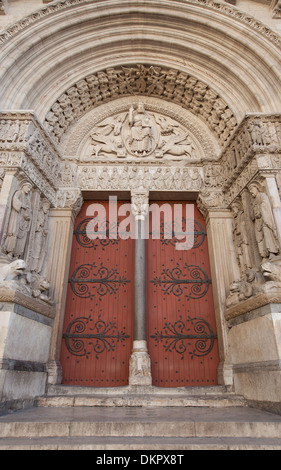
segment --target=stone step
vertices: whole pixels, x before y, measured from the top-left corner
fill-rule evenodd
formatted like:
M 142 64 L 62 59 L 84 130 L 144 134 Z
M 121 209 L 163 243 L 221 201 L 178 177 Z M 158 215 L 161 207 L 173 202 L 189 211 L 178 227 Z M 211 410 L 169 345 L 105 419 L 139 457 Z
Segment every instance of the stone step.
M 40 407 L 17 412 L 0 417 L 0 448 L 4 450 L 7 446 L 54 445 L 70 445 L 74 442 L 80 445 L 95 446 L 94 448 L 107 449 L 107 444 L 113 445 L 118 443 L 119 448 L 130 449 L 134 442 L 140 447 L 149 443 L 152 447 L 158 442 L 158 447 L 165 444 L 183 446 L 188 442 L 192 447 L 198 440 L 206 446 L 208 442 L 214 444 L 235 445 L 234 439 L 238 439 L 239 445 L 246 444 L 248 440 L 256 440 L 255 445 L 264 446 L 271 439 L 271 445 L 281 446 L 281 416 L 247 407 L 213 408 L 203 407 L 199 408 L 179 407 L 132 408 L 88 407 L 50 407 L 44 408 Z M 61 441 L 54 442 L 56 438 Z
M 186 456 L 179 453 L 181 452 L 193 450 L 255 450 L 281 450 L 281 439 L 267 438 L 233 438 L 229 437 L 215 438 L 196 437 L 180 438 L 166 438 L 160 437 L 154 438 L 150 437 L 132 438 L 106 437 L 59 437 L 49 437 L 47 438 L 16 438 L 0 439 L 0 450 L 33 450 L 37 451 L 52 450 L 60 450 L 64 451 L 73 450 L 79 450 L 106 451 L 107 458 L 115 458 L 114 451 L 134 451 L 130 456 L 130 464 L 146 464 L 150 462 L 149 451 L 153 451 L 153 456 L 156 452 L 161 451 L 160 455 L 177 455 L 178 464 L 181 455 L 181 463 L 189 463 L 183 461 Z M 119 459 L 115 464 L 120 464 L 120 454 L 117 454 Z M 96 463 L 97 459 L 97 455 L 92 462 Z
M 39 397 L 36 401 L 36 405 L 39 407 L 121 407 L 219 407 L 246 406 L 246 402 L 244 398 L 233 394 L 226 394 L 224 395 L 208 395 L 201 396 L 197 395 L 193 396 L 187 395 L 178 396 L 172 395 L 159 396 L 143 395 L 99 395 L 89 396 L 85 395 L 71 396 L 49 396 Z
M 187 387 L 170 389 L 154 387 L 144 387 L 138 386 L 114 388 L 73 387 L 65 386 L 54 386 L 49 388 L 46 396 L 40 397 L 36 400 L 36 405 L 40 407 L 86 406 L 91 407 L 99 406 L 110 407 L 149 407 L 154 406 L 173 407 L 199 407 L 203 406 L 214 407 L 246 406 L 246 402 L 244 398 L 228 391 L 226 387 L 221 386 L 207 387 Z

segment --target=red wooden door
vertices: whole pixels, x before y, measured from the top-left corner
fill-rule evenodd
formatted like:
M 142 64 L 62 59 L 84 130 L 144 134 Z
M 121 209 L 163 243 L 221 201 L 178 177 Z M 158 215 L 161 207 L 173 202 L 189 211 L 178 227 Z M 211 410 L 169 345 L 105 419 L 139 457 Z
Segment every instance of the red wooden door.
M 165 236 L 169 231 L 162 212 L 161 221 L 160 239 L 154 239 L 150 236 L 147 245 L 147 332 L 149 352 L 151 358 L 152 376 L 153 384 L 157 386 L 170 387 L 213 385 L 217 384 L 217 370 L 219 359 L 210 271 L 206 231 L 204 219 L 195 205 L 194 218 L 194 246 L 191 250 L 182 251 L 176 250 L 177 237 L 170 238 Z M 186 224 L 186 202 L 170 203 L 174 212 L 175 204 L 182 204 L 182 227 L 177 227 L 173 224 L 173 234 L 182 229 L 188 232 L 189 220 Z M 151 226 L 151 234 L 155 228 Z M 164 203 L 159 201 L 160 206 Z
M 72 385 L 104 387 L 126 385 L 128 381 L 129 369 L 129 358 L 132 350 L 133 332 L 133 315 L 134 301 L 133 297 L 134 251 L 134 241 L 117 238 L 109 237 L 109 202 L 99 202 L 105 211 L 107 221 L 100 219 L 100 223 L 94 227 L 86 228 L 89 221 L 96 213 L 87 218 L 86 209 L 94 202 L 86 202 L 76 220 L 73 241 L 63 332 L 61 355 L 61 361 L 63 373 L 63 384 Z M 87 236 L 91 230 L 100 231 L 106 238 L 97 238 L 93 240 Z M 117 211 L 121 203 L 120 201 L 117 205 Z

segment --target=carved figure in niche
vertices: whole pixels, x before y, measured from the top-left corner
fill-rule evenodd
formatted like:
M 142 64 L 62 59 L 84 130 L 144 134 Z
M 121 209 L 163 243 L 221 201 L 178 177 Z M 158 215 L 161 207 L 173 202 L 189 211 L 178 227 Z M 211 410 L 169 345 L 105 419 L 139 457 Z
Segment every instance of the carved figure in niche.
M 270 202 L 268 197 L 261 187 L 258 183 L 252 183 L 249 187 L 249 191 L 253 199 L 252 216 L 255 226 L 255 234 L 259 252 L 263 260 L 274 258 L 279 252 L 279 248 L 277 240 L 277 234 L 272 211 Z
M 36 222 L 34 238 L 32 254 L 31 267 L 31 271 L 34 272 L 41 273 L 43 266 L 47 250 L 48 223 L 48 220 L 50 205 L 49 201 L 47 199 L 43 199 L 41 203 Z
M 244 210 L 241 202 L 235 201 L 232 206 L 233 216 L 233 239 L 235 246 L 237 254 L 238 262 L 243 273 L 246 269 L 251 267 L 251 264 L 249 252 L 249 244 L 247 236 L 247 225 Z
M 30 227 L 31 226 L 32 214 L 30 195 L 32 188 L 31 183 L 24 181 L 18 190 L 13 195 L 10 215 L 9 219 L 7 232 L 5 236 L 4 250 L 7 254 L 18 258 L 23 256 Z

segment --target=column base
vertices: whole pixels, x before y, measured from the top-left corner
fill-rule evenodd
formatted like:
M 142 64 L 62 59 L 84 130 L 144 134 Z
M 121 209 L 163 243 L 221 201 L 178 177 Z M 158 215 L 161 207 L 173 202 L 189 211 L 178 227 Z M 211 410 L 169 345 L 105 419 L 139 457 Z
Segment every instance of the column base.
M 151 368 L 151 363 L 147 348 L 147 342 L 144 340 L 138 340 L 133 342 L 133 350 L 130 358 L 129 369 L 129 385 L 152 385 Z

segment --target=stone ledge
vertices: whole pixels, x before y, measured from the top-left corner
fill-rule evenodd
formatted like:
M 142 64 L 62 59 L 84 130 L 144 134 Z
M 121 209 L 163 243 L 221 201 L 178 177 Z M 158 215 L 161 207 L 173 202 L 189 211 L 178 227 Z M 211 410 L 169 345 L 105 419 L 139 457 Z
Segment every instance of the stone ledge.
M 271 292 L 266 292 L 258 294 L 255 296 L 239 303 L 236 305 L 229 308 L 225 310 L 225 316 L 226 320 L 230 320 L 253 310 L 271 303 L 281 303 L 281 291 L 273 291 Z
M 36 299 L 24 294 L 18 290 L 0 288 L 0 302 L 11 302 L 15 303 L 32 310 L 38 313 L 51 319 L 54 319 L 56 314 L 55 307 L 51 305 L 49 305 L 45 302 L 39 299 Z

